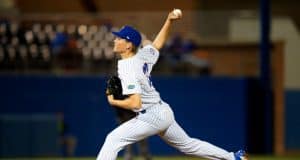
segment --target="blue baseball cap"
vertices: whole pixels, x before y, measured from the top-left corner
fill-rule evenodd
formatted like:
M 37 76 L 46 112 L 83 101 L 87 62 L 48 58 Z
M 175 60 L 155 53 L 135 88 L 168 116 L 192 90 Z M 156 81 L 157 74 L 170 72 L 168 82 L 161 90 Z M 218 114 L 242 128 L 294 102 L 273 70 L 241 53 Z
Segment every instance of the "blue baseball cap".
M 132 42 L 137 48 L 140 45 L 141 41 L 141 34 L 137 30 L 130 26 L 124 26 L 124 28 L 123 26 L 119 32 L 111 32 L 118 37 L 123 38 L 121 39 L 126 39 L 127 41 Z

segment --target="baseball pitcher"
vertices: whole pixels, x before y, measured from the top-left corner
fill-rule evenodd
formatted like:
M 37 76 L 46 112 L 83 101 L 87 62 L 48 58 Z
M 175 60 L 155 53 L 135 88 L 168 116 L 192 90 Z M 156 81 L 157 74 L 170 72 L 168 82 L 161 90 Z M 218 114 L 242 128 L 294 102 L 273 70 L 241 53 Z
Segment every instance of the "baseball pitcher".
M 134 143 L 153 135 L 158 135 L 170 145 L 176 148 L 180 151 L 186 154 L 210 159 L 225 160 L 246 160 L 247 158 L 245 152 L 241 150 L 235 153 L 227 151 L 202 140 L 195 138 L 189 137 L 176 121 L 172 109 L 167 103 L 163 101 L 160 95 L 156 90 L 151 80 L 151 72 L 159 57 L 159 51 L 163 46 L 167 38 L 173 22 L 182 18 L 182 14 L 180 10 L 176 10 L 169 13 L 164 24 L 152 44 L 146 46 L 138 50 L 138 48 L 141 42 L 141 35 L 137 30 L 130 26 L 125 26 L 118 32 L 112 32 L 116 37 L 114 41 L 114 52 L 120 55 L 121 59 L 118 62 L 118 77 L 121 83 L 122 94 L 127 96 L 125 99 L 118 99 L 113 95 L 113 91 L 108 87 L 107 94 L 108 101 L 111 105 L 136 112 L 137 116 L 119 126 L 108 134 L 104 143 L 97 157 L 97 160 L 116 160 L 119 151 L 123 149 L 127 145 Z

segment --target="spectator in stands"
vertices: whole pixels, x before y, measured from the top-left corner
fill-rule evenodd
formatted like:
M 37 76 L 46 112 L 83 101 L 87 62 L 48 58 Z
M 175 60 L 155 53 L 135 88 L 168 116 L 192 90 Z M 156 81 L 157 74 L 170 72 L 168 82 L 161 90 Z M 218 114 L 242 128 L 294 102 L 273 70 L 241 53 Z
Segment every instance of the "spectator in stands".
M 55 63 L 65 71 L 69 71 L 80 68 L 81 67 L 82 59 L 82 54 L 80 54 L 77 48 L 77 41 L 75 36 L 69 35 L 67 33 L 63 32 L 58 32 L 52 42 L 52 50 Z
M 169 63 L 174 67 L 179 62 L 181 61 L 183 50 L 182 51 L 183 40 L 181 36 L 181 35 L 178 34 L 171 38 L 171 39 L 165 46 L 163 50 L 163 52 L 166 52 L 165 59 Z
M 182 61 L 188 65 L 187 71 L 197 70 L 195 72 L 198 74 L 209 74 L 210 69 L 210 65 L 206 58 L 205 59 L 195 56 L 195 52 L 199 49 L 199 47 L 194 40 L 190 39 L 185 39 L 182 46 L 182 52 L 183 50 L 184 54 L 182 54 Z
M 52 52 L 54 55 L 55 56 L 61 53 L 62 51 L 65 47 L 68 41 L 68 35 L 66 33 L 62 32 L 57 32 L 54 38 L 51 43 Z

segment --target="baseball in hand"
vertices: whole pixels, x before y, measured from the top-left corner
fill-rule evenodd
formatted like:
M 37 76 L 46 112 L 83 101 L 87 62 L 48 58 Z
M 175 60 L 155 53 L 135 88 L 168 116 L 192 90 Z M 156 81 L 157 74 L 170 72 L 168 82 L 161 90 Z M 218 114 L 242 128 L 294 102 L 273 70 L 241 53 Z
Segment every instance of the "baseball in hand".
M 174 15 L 178 17 L 181 17 L 182 15 L 182 11 L 179 9 L 174 9 L 173 12 Z

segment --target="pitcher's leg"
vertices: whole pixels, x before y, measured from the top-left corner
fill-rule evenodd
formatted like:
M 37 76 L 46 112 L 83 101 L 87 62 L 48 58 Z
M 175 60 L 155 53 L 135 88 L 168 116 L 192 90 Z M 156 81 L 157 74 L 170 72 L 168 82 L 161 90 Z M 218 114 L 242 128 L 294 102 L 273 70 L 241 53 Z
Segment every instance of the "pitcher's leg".
M 110 133 L 108 135 L 97 157 L 97 160 L 115 160 L 117 157 L 119 151 L 123 149 L 126 145 L 134 143 L 144 138 L 158 133 L 160 131 L 156 128 L 155 128 L 151 125 L 143 121 L 142 121 L 135 118 L 124 123 Z
M 174 121 L 174 123 L 165 131 L 161 133 L 160 132 L 160 137 L 166 141 L 167 143 L 176 148 L 180 151 L 186 154 L 195 156 L 200 157 L 208 158 L 209 159 L 230 160 L 235 160 L 234 155 L 234 153 L 228 152 L 225 150 L 211 144 L 207 142 L 197 139 L 189 137 L 183 129 L 178 125 L 176 121 Z

